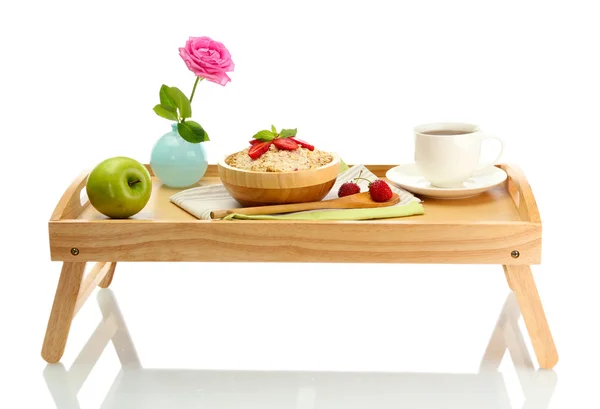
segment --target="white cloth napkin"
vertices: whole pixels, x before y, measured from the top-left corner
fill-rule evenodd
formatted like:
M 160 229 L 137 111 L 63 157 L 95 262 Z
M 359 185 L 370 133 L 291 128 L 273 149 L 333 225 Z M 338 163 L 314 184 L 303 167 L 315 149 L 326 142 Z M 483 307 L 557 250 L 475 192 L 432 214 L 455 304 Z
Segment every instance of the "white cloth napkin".
M 171 202 L 182 208 L 199 219 L 206 220 L 211 220 L 211 212 L 218 210 L 223 210 L 242 207 L 239 203 L 231 197 L 222 184 L 192 188 L 179 192 L 170 197 Z M 336 182 L 331 190 L 323 200 L 335 199 L 340 186 L 344 183 L 357 177 L 362 172 L 361 176 L 369 180 L 375 180 L 377 177 L 363 165 L 355 165 L 338 175 Z M 400 196 L 400 201 L 396 206 L 405 205 L 412 202 L 422 202 L 412 194 L 395 186 L 390 184 L 391 189 Z M 368 190 L 368 181 L 361 180 L 357 182 L 363 192 Z

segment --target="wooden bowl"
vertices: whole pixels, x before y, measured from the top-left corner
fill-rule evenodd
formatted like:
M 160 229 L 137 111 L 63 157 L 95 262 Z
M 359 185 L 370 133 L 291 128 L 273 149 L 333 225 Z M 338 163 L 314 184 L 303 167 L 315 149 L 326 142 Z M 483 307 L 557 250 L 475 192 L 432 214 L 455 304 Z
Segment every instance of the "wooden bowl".
M 243 206 L 253 206 L 320 201 L 327 195 L 335 183 L 340 167 L 340 159 L 336 154 L 331 154 L 334 158 L 332 162 L 316 169 L 284 172 L 258 172 L 239 169 L 228 165 L 226 161 L 228 157 L 221 160 L 217 164 L 220 178 L 224 186 L 233 198 Z

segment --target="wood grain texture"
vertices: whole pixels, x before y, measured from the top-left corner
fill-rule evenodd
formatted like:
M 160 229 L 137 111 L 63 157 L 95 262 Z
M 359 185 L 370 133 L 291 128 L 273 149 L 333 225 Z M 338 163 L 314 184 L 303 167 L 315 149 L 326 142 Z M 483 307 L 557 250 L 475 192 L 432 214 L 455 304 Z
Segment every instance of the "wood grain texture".
M 541 219 L 533 192 L 530 185 L 521 169 L 517 165 L 511 164 L 503 164 L 498 166 L 506 172 L 508 176 L 507 183 L 507 189 L 511 196 L 519 212 L 521 219 L 533 223 L 541 223 Z
M 420 223 L 459 222 L 469 221 L 474 222 L 506 222 L 529 221 L 521 219 L 518 209 L 505 186 L 499 186 L 475 197 L 458 200 L 442 200 L 428 199 L 423 202 L 426 213 L 418 217 Z M 134 216 L 129 220 L 183 221 L 196 221 L 196 218 L 169 201 L 170 196 L 182 190 L 161 185 L 157 179 L 153 177 L 153 188 L 152 195 L 147 205 L 141 212 Z M 209 165 L 206 175 L 201 181 L 192 187 L 205 186 L 221 183 L 215 165 Z M 77 218 L 81 220 L 100 221 L 107 218 L 88 205 Z M 379 178 L 392 166 L 387 165 L 367 165 Z M 402 218 L 395 220 L 391 219 L 377 221 L 377 223 L 385 223 L 409 220 L 415 218 Z
M 508 269 L 505 267 L 507 266 L 503 266 L 504 271 L 506 280 L 509 287 L 513 292 L 514 290 L 514 285 L 513 285 L 511 276 L 508 272 Z
M 558 355 L 554 342 L 531 271 L 530 266 L 526 265 L 503 265 L 504 269 L 513 290 L 516 294 L 522 315 L 525 323 L 540 367 L 544 369 L 552 369 L 558 361 Z
M 89 297 L 93 291 L 105 277 L 111 267 L 111 262 L 97 262 L 86 275 L 81 284 L 73 314 L 75 316 Z
M 334 155 L 334 160 L 329 164 L 315 169 L 292 172 L 255 172 L 239 169 L 228 165 L 225 158 L 217 163 L 220 180 L 231 196 L 244 206 L 255 206 L 290 203 L 311 202 L 322 200 L 333 186 L 339 172 L 340 158 Z
M 516 206 L 524 206 L 515 202 L 506 185 L 498 186 L 478 196 L 460 200 L 440 200 L 428 199 L 423 202 L 426 214 L 394 219 L 366 221 L 200 221 L 169 201 L 169 197 L 180 190 L 164 187 L 154 178 L 152 196 L 146 207 L 138 214 L 127 220 L 110 220 L 96 211 L 92 206 L 87 206 L 76 219 L 50 220 L 49 225 L 51 256 L 53 260 L 68 261 L 240 261 L 387 262 L 521 264 L 538 264 L 541 260 L 541 223 L 533 223 L 528 220 L 536 208 L 528 204 L 526 221 L 521 217 L 526 214 Z M 195 186 L 220 183 L 217 166 L 209 165 L 206 176 Z M 512 172 L 526 198 L 530 194 L 522 175 Z M 391 165 L 366 165 L 380 178 Z M 511 250 L 519 250 L 520 256 L 517 260 L 510 257 Z M 69 250 L 75 246 L 81 251 L 78 256 L 71 255 Z M 272 251 L 261 251 L 268 246 Z
M 55 297 L 50 316 L 42 349 L 42 356 L 48 363 L 57 363 L 63 355 L 74 313 L 75 306 L 86 262 L 65 262 L 63 265 Z
M 110 267 L 106 275 L 100 282 L 98 286 L 102 288 L 107 288 L 111 285 L 113 278 L 117 262 L 110 262 Z
M 323 183 L 297 188 L 275 189 L 253 188 L 231 184 L 227 182 L 222 183 L 232 197 L 243 206 L 251 207 L 256 206 L 291 203 L 312 202 L 321 200 L 329 193 L 336 180 L 335 178 Z
M 417 220 L 393 223 L 359 222 L 337 222 L 323 221 L 319 223 L 264 221 L 193 221 L 173 222 L 106 220 L 100 223 L 87 222 L 83 229 L 80 221 L 50 222 L 51 256 L 53 260 L 128 261 L 225 261 L 322 262 L 404 263 L 465 263 L 482 264 L 539 263 L 541 231 L 539 226 L 521 222 L 507 223 L 496 222 L 484 223 L 421 223 Z M 522 255 L 517 259 L 512 259 L 510 253 L 516 247 Z M 70 249 L 75 246 L 81 251 L 78 256 L 71 255 Z
M 327 209 L 345 209 L 374 208 L 392 206 L 400 201 L 398 194 L 393 193 L 391 198 L 385 202 L 375 202 L 371 197 L 368 191 L 356 194 L 350 195 L 339 198 L 322 201 L 265 206 L 253 207 L 248 207 L 215 211 L 211 213 L 211 218 L 221 218 L 234 213 L 249 215 L 263 215 L 287 213 L 312 210 Z
M 89 173 L 87 170 L 78 175 L 64 193 L 52 213 L 51 220 L 70 219 L 77 218 L 81 213 L 85 207 L 90 203 L 87 199 L 82 205 L 81 200 L 81 190 L 85 187 Z

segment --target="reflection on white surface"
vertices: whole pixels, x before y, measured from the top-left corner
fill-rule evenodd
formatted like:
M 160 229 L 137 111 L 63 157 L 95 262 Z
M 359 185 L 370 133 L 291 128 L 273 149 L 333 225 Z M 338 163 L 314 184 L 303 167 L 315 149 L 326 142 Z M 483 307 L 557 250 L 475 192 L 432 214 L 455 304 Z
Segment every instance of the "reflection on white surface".
M 508 296 L 482 360 L 479 372 L 471 374 L 433 373 L 373 373 L 222 371 L 143 368 L 113 293 L 109 288 L 98 292 L 98 301 L 103 318 L 69 370 L 61 364 L 48 365 L 44 371 L 44 377 L 58 409 L 81 409 L 77 396 L 108 343 L 112 341 L 121 364 L 121 368 L 100 407 L 104 409 L 169 408 L 270 408 L 318 409 L 323 408 L 365 409 L 406 407 L 425 408 L 512 408 L 502 373 L 497 370 L 506 351 L 510 353 L 524 396 L 523 408 L 534 409 L 547 408 L 556 384 L 555 371 L 535 370 L 518 324 L 520 314 L 514 293 Z

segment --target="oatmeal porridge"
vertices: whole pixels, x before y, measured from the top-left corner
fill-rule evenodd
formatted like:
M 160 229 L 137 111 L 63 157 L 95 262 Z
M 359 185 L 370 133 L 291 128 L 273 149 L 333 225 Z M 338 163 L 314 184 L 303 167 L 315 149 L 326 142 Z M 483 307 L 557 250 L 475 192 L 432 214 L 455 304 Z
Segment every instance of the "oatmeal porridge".
M 316 149 L 312 151 L 303 147 L 299 147 L 294 150 L 288 150 L 278 149 L 275 145 L 271 145 L 268 150 L 258 158 L 253 160 L 248 154 L 249 147 L 228 157 L 225 162 L 230 166 L 244 170 L 262 172 L 283 172 L 305 170 L 318 168 L 332 162 L 334 157 L 330 154 Z

